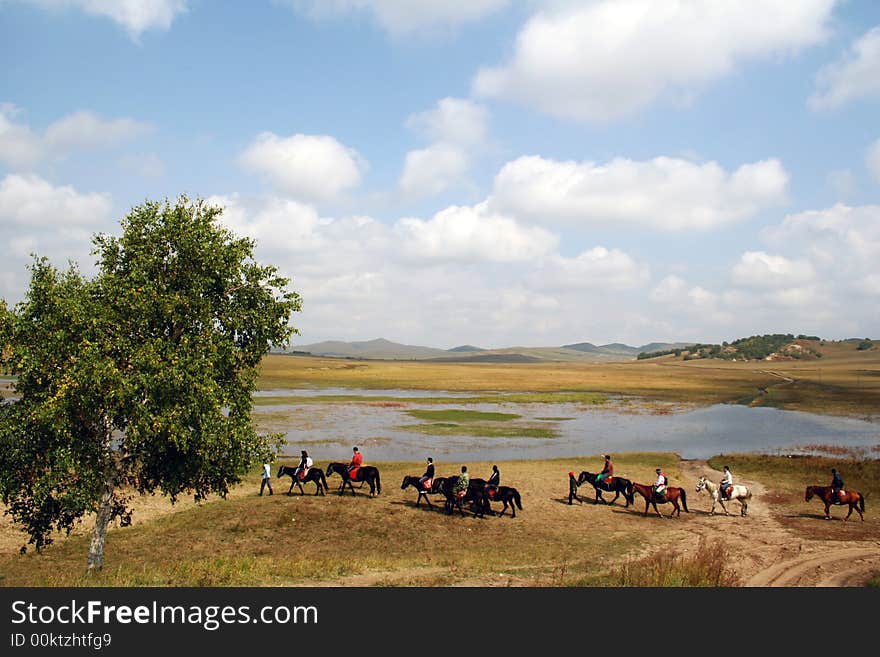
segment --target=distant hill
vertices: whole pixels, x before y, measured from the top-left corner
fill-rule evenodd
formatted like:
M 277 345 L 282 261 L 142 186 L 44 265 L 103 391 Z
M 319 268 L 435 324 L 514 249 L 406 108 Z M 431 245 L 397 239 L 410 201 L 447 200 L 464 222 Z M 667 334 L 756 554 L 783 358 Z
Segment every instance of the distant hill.
M 307 355 L 342 358 L 396 360 L 424 360 L 454 362 L 601 362 L 635 359 L 640 353 L 688 345 L 692 343 L 651 343 L 638 348 L 621 343 L 614 343 L 598 346 L 588 342 L 577 343 L 556 347 L 525 347 L 519 346 L 495 349 L 487 349 L 468 344 L 446 349 L 396 343 L 383 338 L 373 340 L 348 342 L 342 341 L 327 341 L 303 345 L 295 345 L 289 353 L 296 355 Z
M 822 354 L 818 348 L 823 341 L 816 336 L 785 334 L 766 334 L 750 336 L 721 344 L 694 344 L 684 347 L 675 347 L 658 350 L 644 350 L 636 357 L 641 360 L 671 355 L 684 360 L 705 359 L 710 358 L 730 360 L 796 360 L 821 358 Z
M 392 342 L 383 338 L 373 340 L 349 342 L 337 341 L 327 341 L 295 347 L 297 352 L 306 352 L 312 355 L 333 357 L 387 359 L 420 359 L 443 356 L 449 354 L 446 350 L 420 346 L 406 345 Z

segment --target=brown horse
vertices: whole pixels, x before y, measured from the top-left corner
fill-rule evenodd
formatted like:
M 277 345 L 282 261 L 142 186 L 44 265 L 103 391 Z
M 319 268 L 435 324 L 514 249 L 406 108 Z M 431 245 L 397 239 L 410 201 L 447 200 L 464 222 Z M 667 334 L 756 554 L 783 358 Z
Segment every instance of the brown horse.
M 662 497 L 655 495 L 653 485 L 633 482 L 633 490 L 641 495 L 645 499 L 646 503 L 644 515 L 647 516 L 649 505 L 652 505 L 658 516 L 663 517 L 658 508 L 656 503 L 672 503 L 674 509 L 669 517 L 676 515 L 680 516 L 681 508 L 679 505 L 679 499 L 684 510 L 689 513 L 686 502 L 686 492 L 684 488 L 678 487 L 666 486 L 665 493 Z
M 807 486 L 805 494 L 805 501 L 810 501 L 814 495 L 823 501 L 825 508 L 825 519 L 831 520 L 829 511 L 831 504 L 849 505 L 849 510 L 844 520 L 848 520 L 854 509 L 858 512 L 863 522 L 864 520 L 863 513 L 865 509 L 865 504 L 864 497 L 859 491 L 840 491 L 838 495 L 834 496 L 831 487 L 821 486 Z

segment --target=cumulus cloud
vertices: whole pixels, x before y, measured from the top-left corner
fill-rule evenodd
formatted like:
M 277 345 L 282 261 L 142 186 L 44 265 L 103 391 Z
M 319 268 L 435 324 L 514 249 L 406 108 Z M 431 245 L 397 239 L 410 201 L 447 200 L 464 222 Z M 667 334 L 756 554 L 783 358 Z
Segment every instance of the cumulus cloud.
M 618 158 L 604 165 L 591 162 L 557 161 L 535 156 L 524 156 L 506 164 L 495 178 L 491 204 L 501 210 L 545 223 L 624 225 L 639 225 L 665 230 L 704 229 L 747 218 L 762 209 L 785 202 L 789 177 L 779 160 L 771 159 L 743 165 L 730 174 L 715 162 L 700 164 L 676 158 L 660 157 L 644 162 Z
M 432 196 L 464 183 L 471 168 L 474 151 L 486 144 L 488 113 L 485 107 L 466 99 L 448 97 L 440 100 L 435 108 L 411 115 L 406 121 L 406 126 L 433 141 L 425 148 L 412 150 L 407 153 L 399 184 L 401 191 L 408 197 Z
M 467 99 L 447 97 L 440 100 L 435 108 L 411 115 L 407 120 L 407 127 L 422 133 L 433 141 L 462 145 L 477 145 L 485 140 L 487 132 L 488 111 L 484 106 Z
M 816 75 L 816 89 L 808 102 L 811 109 L 818 110 L 833 109 L 863 98 L 880 97 L 880 26 L 874 28 L 854 42 L 838 61 L 825 65 Z
M 404 252 L 414 258 L 449 261 L 494 261 L 503 262 L 528 261 L 548 254 L 557 247 L 558 237 L 541 228 L 524 226 L 508 217 L 491 212 L 485 202 L 474 206 L 452 206 L 436 214 L 429 220 L 405 218 L 398 221 L 394 229 L 401 238 Z
M 16 122 L 17 116 L 23 112 L 11 103 L 5 103 L 0 106 L 0 160 L 18 168 L 31 168 L 44 159 L 63 157 L 74 151 L 114 147 L 148 133 L 153 128 L 151 124 L 128 118 L 106 119 L 92 112 L 81 111 L 68 115 L 49 125 L 42 135 L 36 133 L 27 125 Z
M 536 287 L 558 289 L 596 289 L 619 290 L 630 289 L 644 284 L 649 278 L 649 271 L 646 265 L 638 263 L 628 254 L 618 249 L 610 249 L 598 246 L 583 252 L 572 259 L 556 254 L 550 256 L 534 275 L 533 280 Z
M 187 10 L 187 3 L 183 0 L 18 0 L 49 9 L 77 9 L 89 14 L 109 18 L 126 29 L 133 39 L 137 40 L 142 33 L 151 29 L 168 30 L 176 17 Z
M 316 17 L 323 18 L 359 13 L 366 13 L 386 31 L 397 36 L 451 28 L 479 21 L 507 6 L 510 0 L 421 0 L 417 3 L 410 0 L 279 0 L 291 5 L 296 9 Z
M 773 255 L 760 251 L 748 251 L 743 254 L 733 271 L 733 278 L 735 283 L 742 286 L 759 289 L 788 288 L 798 287 L 810 282 L 814 277 L 814 271 L 811 263 L 801 260 L 792 260 L 780 255 Z
M 404 166 L 399 183 L 401 191 L 410 196 L 429 196 L 438 194 L 466 180 L 466 175 L 470 167 L 468 155 L 463 149 L 455 145 L 440 142 L 426 148 L 409 151 L 406 155 Z
M 691 95 L 703 85 L 728 74 L 745 61 L 792 51 L 823 41 L 835 0 L 743 0 L 733 3 L 699 0 L 684 2 L 648 0 L 601 0 L 588 3 L 557 2 L 536 12 L 518 34 L 511 60 L 502 66 L 482 68 L 474 78 L 473 91 L 479 95 L 516 101 L 551 115 L 585 121 L 609 121 L 630 115 L 662 98 Z
M 81 194 L 70 186 L 56 187 L 38 176 L 11 174 L 0 181 L 0 225 L 11 226 L 49 227 L 84 226 L 99 224 L 108 218 L 112 205 L 109 195 L 95 193 Z
M 258 135 L 241 155 L 240 162 L 246 170 L 263 175 L 277 191 L 308 199 L 329 199 L 359 184 L 362 173 L 367 167 L 367 163 L 358 152 L 345 146 L 331 136 L 296 134 L 290 137 L 281 137 L 270 132 L 265 132 Z

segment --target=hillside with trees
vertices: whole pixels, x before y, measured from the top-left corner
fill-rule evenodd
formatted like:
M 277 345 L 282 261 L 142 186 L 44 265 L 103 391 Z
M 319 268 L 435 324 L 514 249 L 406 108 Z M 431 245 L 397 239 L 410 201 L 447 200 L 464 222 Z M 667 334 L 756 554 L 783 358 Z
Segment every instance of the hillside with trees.
M 687 348 L 678 348 L 659 351 L 638 353 L 637 358 L 641 360 L 670 355 L 688 360 L 711 358 L 730 360 L 793 360 L 821 358 L 822 353 L 814 346 L 822 340 L 817 336 L 785 334 L 767 334 L 751 336 L 719 344 L 696 344 Z

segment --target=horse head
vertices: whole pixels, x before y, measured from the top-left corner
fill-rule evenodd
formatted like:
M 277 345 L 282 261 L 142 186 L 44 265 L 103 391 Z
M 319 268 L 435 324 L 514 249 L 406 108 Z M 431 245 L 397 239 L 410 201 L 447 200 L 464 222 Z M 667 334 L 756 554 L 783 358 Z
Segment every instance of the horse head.
M 577 484 L 580 485 L 591 480 L 595 480 L 595 475 L 587 471 L 582 471 L 579 475 L 577 480 Z
M 405 490 L 409 485 L 415 485 L 417 479 L 411 476 L 407 475 L 402 480 L 401 490 Z
M 704 488 L 706 487 L 707 480 L 705 476 L 701 476 L 697 485 L 696 486 L 696 492 L 700 492 Z
M 810 501 L 814 494 L 814 487 L 812 486 L 807 486 L 805 494 L 805 501 Z
M 282 465 L 280 465 L 277 474 L 277 478 L 281 478 L 283 476 L 285 467 L 282 463 Z

